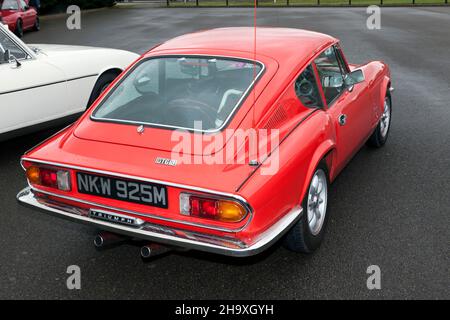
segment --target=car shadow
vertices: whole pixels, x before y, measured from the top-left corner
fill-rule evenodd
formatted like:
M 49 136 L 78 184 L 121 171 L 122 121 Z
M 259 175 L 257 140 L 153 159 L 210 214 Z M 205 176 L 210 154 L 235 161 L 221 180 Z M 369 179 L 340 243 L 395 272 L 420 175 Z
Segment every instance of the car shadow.
M 195 250 L 176 250 L 176 249 L 148 259 L 142 259 L 143 264 L 152 263 L 171 255 L 176 255 L 183 258 L 194 259 L 210 263 L 216 263 L 225 265 L 240 266 L 248 266 L 262 263 L 268 260 L 271 256 L 276 255 L 279 250 L 284 251 L 288 251 L 282 247 L 282 239 L 276 243 L 257 255 L 246 257 L 234 257 L 217 254 Z M 299 256 L 306 260 L 313 255 L 311 255 L 296 253 L 291 253 L 298 258 Z M 134 246 L 145 245 L 147 242 L 141 242 L 131 241 L 127 243 Z
M 0 160 L 5 157 L 20 156 L 41 142 L 50 137 L 54 134 L 66 126 L 64 125 L 38 131 L 24 135 L 8 139 L 0 142 L 0 148 L 5 151 L 0 154 Z

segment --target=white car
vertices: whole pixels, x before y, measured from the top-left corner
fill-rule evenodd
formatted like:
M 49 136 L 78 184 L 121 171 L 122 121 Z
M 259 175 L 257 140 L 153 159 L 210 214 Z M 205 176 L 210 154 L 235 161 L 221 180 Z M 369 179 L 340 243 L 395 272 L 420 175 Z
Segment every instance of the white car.
M 137 54 L 120 50 L 76 46 L 56 45 L 27 45 L 10 32 L 6 26 L 0 23 L 0 141 L 35 130 L 74 120 L 91 105 L 107 86 L 129 65 L 139 57 Z

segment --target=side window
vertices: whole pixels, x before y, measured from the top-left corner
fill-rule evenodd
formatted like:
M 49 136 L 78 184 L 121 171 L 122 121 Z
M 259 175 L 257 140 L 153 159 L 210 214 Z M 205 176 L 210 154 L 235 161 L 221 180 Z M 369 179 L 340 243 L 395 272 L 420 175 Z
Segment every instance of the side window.
M 336 98 L 337 98 L 344 89 L 344 73 L 338 60 L 334 46 L 325 50 L 315 61 L 318 71 L 320 79 L 324 92 L 325 98 L 329 106 Z
M 349 71 L 348 67 L 343 56 L 342 49 L 341 49 L 338 47 L 336 47 L 336 54 L 342 70 L 344 75 L 348 73 Z
M 323 107 L 322 99 L 321 99 L 316 79 L 312 65 L 309 65 L 300 75 L 297 79 L 295 83 L 295 88 L 296 94 L 302 103 L 307 107 Z
M 26 10 L 28 7 L 27 3 L 23 0 L 19 0 L 20 6 L 22 10 Z
M 19 47 L 4 33 L 0 31 L 0 64 L 4 63 L 8 63 L 7 59 L 5 59 L 5 54 L 6 50 L 10 50 L 10 55 L 13 56 L 19 60 L 25 59 L 27 58 L 27 54 Z

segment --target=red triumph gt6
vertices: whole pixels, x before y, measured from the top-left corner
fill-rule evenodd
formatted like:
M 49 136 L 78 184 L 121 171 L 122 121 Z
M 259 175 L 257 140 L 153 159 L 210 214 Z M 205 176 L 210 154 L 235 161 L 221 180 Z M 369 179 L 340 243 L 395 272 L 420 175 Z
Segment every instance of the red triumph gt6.
M 264 28 L 252 28 L 223 28 L 189 34 L 163 43 L 145 54 L 116 80 L 78 121 L 25 154 L 22 159 L 29 186 L 18 194 L 19 203 L 75 221 L 89 224 L 105 231 L 97 241 L 98 246 L 109 237 L 129 237 L 148 241 L 151 247 L 194 249 L 232 256 L 247 256 L 259 253 L 282 237 L 285 245 L 293 251 L 309 253 L 315 251 L 322 241 L 329 216 L 327 212 L 329 185 L 364 143 L 374 147 L 383 147 L 388 137 L 391 115 L 391 78 L 388 66 L 377 60 L 361 66 L 348 63 L 337 39 L 323 34 L 296 29 Z

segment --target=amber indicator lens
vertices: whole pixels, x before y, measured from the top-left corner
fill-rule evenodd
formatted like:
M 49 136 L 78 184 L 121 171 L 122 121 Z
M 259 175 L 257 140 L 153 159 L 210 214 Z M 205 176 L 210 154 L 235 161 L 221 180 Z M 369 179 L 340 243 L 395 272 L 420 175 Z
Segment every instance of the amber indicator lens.
M 40 184 L 40 171 L 38 167 L 34 166 L 31 166 L 27 168 L 26 172 L 27 178 L 31 184 Z

